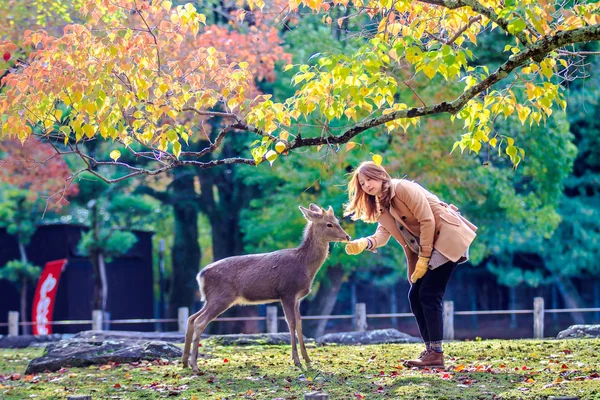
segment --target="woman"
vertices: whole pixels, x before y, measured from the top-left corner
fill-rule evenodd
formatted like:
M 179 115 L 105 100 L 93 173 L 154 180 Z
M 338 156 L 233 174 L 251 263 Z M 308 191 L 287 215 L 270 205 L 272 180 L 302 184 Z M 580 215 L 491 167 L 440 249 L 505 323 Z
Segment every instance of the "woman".
M 345 207 L 345 215 L 349 215 L 355 220 L 361 220 L 368 223 L 378 222 L 377 231 L 371 236 L 354 240 L 346 244 L 346 252 L 354 256 L 366 249 L 372 251 L 386 244 L 392 235 L 404 249 L 408 267 L 408 278 L 411 285 L 409 296 L 411 310 L 415 317 L 426 348 L 418 359 L 407 361 L 406 366 L 424 368 L 444 368 L 444 356 L 442 346 L 443 330 L 442 299 L 451 276 L 457 265 L 468 260 L 468 249 L 475 237 L 476 227 L 459 214 L 456 207 L 445 203 L 417 183 L 403 179 L 392 179 L 383 167 L 369 161 L 363 163 L 354 171 L 348 184 L 349 200 Z

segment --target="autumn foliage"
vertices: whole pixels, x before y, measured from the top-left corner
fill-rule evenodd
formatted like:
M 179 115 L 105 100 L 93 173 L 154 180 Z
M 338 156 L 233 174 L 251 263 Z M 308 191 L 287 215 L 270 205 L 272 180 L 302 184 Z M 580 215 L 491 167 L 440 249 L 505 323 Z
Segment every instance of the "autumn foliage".
M 96 173 L 94 166 L 107 164 L 131 169 L 131 175 L 156 174 L 181 165 L 192 164 L 205 168 L 228 163 L 258 164 L 303 146 L 339 145 L 376 126 L 386 126 L 389 133 L 408 131 L 424 117 L 447 113 L 463 132 L 453 147 L 478 153 L 484 143 L 506 153 L 517 166 L 526 153 L 510 138 L 497 134 L 492 127 L 497 118 L 518 118 L 522 124 L 543 124 L 555 106 L 567 107 L 560 79 L 580 63 L 583 55 L 564 47 L 600 39 L 599 3 L 558 3 L 545 0 L 444 0 L 398 1 L 296 0 L 267 2 L 260 0 L 231 4 L 224 14 L 228 26 L 206 25 L 207 18 L 190 3 L 174 7 L 171 1 L 85 0 L 81 10 L 88 23 L 67 25 L 62 36 L 53 36 L 42 30 L 26 30 L 23 45 L 34 49 L 29 59 L 20 63 L 2 82 L 6 89 L 0 98 L 1 136 L 24 140 L 34 133 L 33 126 L 42 127 L 34 134 L 62 143 L 86 162 L 88 172 Z M 312 63 L 285 67 L 296 72 L 292 80 L 298 91 L 281 103 L 257 92 L 255 80 L 274 80 L 275 62 L 289 62 L 278 33 L 284 21 L 307 10 L 321 15 L 324 23 L 342 30 L 351 19 L 361 30 L 363 46 L 351 54 L 317 54 Z M 399 89 L 412 83 L 398 78 L 400 69 L 430 80 L 447 81 L 462 87 L 462 94 L 447 94 L 435 103 L 399 98 Z M 235 131 L 244 131 L 261 138 L 251 151 L 252 157 L 213 158 L 208 164 L 198 159 L 218 149 L 224 136 Z M 493 30 L 502 31 L 508 39 L 500 66 L 477 65 L 477 39 Z M 203 130 L 198 122 L 217 117 L 222 128 L 216 140 L 200 151 L 186 151 L 189 138 Z M 73 144 L 102 138 L 113 142 L 112 161 L 96 160 Z M 157 162 L 158 167 L 146 169 L 118 161 L 122 151 Z M 298 135 L 304 123 L 318 121 L 323 133 L 315 138 Z M 56 104 L 66 105 L 70 111 L 67 125 Z M 11 52 L 12 42 L 0 43 L 0 53 Z
M 40 197 L 46 197 L 50 207 L 60 207 L 67 204 L 66 198 L 78 194 L 78 185 L 70 181 L 71 171 L 63 159 L 54 150 L 50 145 L 41 142 L 33 137 L 29 137 L 23 145 L 17 140 L 7 140 L 0 142 L 0 182 L 6 183 L 18 188 L 29 190 L 29 200 L 33 201 Z

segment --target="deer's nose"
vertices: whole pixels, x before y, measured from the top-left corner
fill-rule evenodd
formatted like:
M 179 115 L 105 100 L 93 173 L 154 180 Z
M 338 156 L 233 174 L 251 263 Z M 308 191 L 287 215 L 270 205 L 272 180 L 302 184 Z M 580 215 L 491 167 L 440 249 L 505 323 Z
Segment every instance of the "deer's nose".
M 350 235 L 346 235 L 347 242 L 348 241 L 352 240 L 351 239 L 351 236 Z

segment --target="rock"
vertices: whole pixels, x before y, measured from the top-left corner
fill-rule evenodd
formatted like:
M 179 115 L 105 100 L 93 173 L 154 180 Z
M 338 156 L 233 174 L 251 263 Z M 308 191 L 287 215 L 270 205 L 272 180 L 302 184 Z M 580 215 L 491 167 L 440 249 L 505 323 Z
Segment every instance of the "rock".
M 0 335 L 0 348 L 16 348 L 37 347 L 44 346 L 48 343 L 61 341 L 65 336 L 71 336 L 73 335 L 53 334 L 49 335 L 30 335 L 10 336 Z
M 91 365 L 113 362 L 125 363 L 143 360 L 154 360 L 164 358 L 170 359 L 182 357 L 182 349 L 170 343 L 162 341 L 155 341 L 128 339 L 100 340 L 88 339 L 78 339 L 75 338 L 49 344 L 43 356 L 32 360 L 27 367 L 26 374 L 40 373 L 46 371 L 56 371 L 63 367 L 85 367 Z
M 101 340 L 124 339 L 149 340 L 157 340 L 174 343 L 185 343 L 185 334 L 181 332 L 146 332 L 124 331 L 98 331 L 90 330 L 81 332 L 75 335 L 74 338 Z M 202 335 L 204 338 L 206 335 Z
M 566 329 L 562 331 L 557 335 L 557 339 L 576 338 L 596 338 L 600 337 L 600 325 L 573 325 Z
M 327 334 L 317 339 L 317 342 L 321 344 L 330 344 L 332 343 L 348 345 L 369 344 L 398 343 L 416 343 L 421 342 L 421 339 L 409 335 L 394 329 L 382 329 L 363 332 L 344 332 Z
M 242 346 L 249 345 L 275 345 L 290 344 L 290 333 L 274 333 L 268 334 L 264 334 L 243 334 L 221 335 L 213 335 L 209 337 L 210 341 L 216 344 L 225 346 L 232 345 Z M 314 343 L 314 339 L 309 339 L 305 337 L 305 343 Z

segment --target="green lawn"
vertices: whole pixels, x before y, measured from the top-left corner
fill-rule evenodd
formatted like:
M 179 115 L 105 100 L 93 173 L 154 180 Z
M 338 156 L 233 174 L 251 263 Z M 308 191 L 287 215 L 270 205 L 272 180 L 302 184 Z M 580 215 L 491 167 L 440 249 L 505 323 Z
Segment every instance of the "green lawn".
M 58 399 L 73 395 L 91 394 L 94 399 L 144 399 L 172 397 L 182 399 L 303 399 L 304 393 L 321 390 L 329 394 L 329 399 L 545 399 L 549 396 L 577 396 L 582 399 L 600 399 L 600 340 L 582 339 L 578 340 L 537 340 L 456 342 L 445 345 L 448 362 L 447 371 L 409 370 L 402 366 L 402 359 L 415 357 L 421 350 L 421 345 L 389 345 L 308 347 L 314 367 L 306 372 L 292 366 L 289 346 L 221 347 L 204 341 L 199 353 L 206 355 L 200 362 L 201 375 L 196 376 L 181 368 L 179 361 L 160 360 L 136 364 L 107 365 L 84 368 L 69 368 L 53 373 L 34 375 L 23 375 L 28 361 L 42 354 L 42 349 L 33 348 L 17 350 L 0 349 L 0 399 Z

